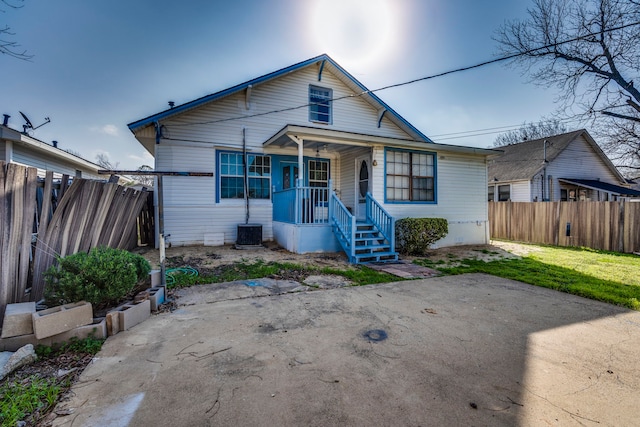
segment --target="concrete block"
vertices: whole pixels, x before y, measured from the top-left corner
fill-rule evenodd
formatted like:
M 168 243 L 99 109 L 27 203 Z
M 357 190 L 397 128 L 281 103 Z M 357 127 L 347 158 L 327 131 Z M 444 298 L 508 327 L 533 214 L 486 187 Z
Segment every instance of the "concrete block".
M 106 313 L 106 319 L 105 317 L 108 336 L 112 336 L 120 332 L 119 309 Z
M 32 344 L 34 346 L 40 345 L 51 346 L 51 338 L 37 339 L 35 334 L 29 334 L 27 335 L 22 335 L 14 337 L 4 338 L 0 339 L 0 351 L 8 351 L 15 352 L 20 348 L 28 344 Z
M 81 302 L 68 304 L 32 313 L 33 327 L 36 338 L 40 339 L 50 337 L 68 331 L 77 327 L 87 325 L 93 323 L 93 313 L 91 303 L 82 300 Z
M 33 334 L 33 326 L 32 315 L 36 310 L 36 302 L 26 302 L 24 303 L 19 303 L 7 304 L 2 329 L 1 338 L 6 338 L 23 335 Z
M 154 287 L 161 286 L 162 284 L 161 270 L 157 269 L 155 270 L 151 270 L 149 274 L 149 275 L 151 279 L 151 286 Z
M 73 337 L 79 340 L 91 337 L 97 339 L 107 339 L 107 327 L 105 318 L 94 318 L 92 324 L 81 326 L 54 336 L 50 337 L 52 345 L 61 344 L 65 342 L 69 342 Z
M 125 331 L 138 324 L 150 317 L 150 300 L 147 299 L 141 302 L 125 304 L 119 309 L 119 316 L 120 330 Z
M 149 299 L 149 292 L 146 290 L 138 293 L 134 298 L 134 302 L 136 303 Z
M 157 311 L 159 305 L 163 304 L 165 300 L 165 287 L 159 286 L 161 287 L 151 288 L 147 290 L 149 294 L 149 298 L 151 302 L 151 311 Z

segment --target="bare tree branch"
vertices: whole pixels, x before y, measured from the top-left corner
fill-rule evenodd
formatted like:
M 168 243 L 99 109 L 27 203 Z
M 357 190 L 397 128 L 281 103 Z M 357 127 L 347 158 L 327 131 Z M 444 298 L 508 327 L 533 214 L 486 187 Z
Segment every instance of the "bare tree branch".
M 26 50 L 19 49 L 20 45 L 15 41 L 10 39 L 16 34 L 11 29 L 11 27 L 5 24 L 4 26 L 0 27 L 0 53 L 15 58 L 28 61 L 32 59 L 33 55 L 28 54 Z M 1 0 L 0 5 L 0 13 L 7 13 L 7 8 L 12 9 L 19 9 L 23 7 L 23 0 Z
M 533 83 L 557 89 L 559 110 L 573 116 L 576 108 L 591 117 L 594 132 L 603 147 L 623 170 L 636 170 L 640 165 L 640 138 L 635 130 L 640 118 L 640 91 L 633 85 L 640 75 L 640 0 L 534 0 L 527 19 L 507 22 L 495 33 L 501 51 L 505 56 L 520 53 L 508 65 L 520 67 Z M 546 47 L 536 50 L 536 45 Z M 566 40 L 570 43 L 560 43 Z

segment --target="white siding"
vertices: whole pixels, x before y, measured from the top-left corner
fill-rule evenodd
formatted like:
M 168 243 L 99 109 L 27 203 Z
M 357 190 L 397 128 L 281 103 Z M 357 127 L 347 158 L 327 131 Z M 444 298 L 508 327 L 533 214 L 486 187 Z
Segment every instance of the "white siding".
M 317 67 L 312 66 L 256 86 L 252 90 L 249 108 L 245 105 L 245 93 L 239 93 L 199 107 L 163 121 L 165 139 L 155 146 L 156 170 L 215 172 L 216 149 L 242 149 L 244 129 L 249 152 L 262 153 L 264 142 L 289 124 L 411 140 L 409 135 L 385 118 L 378 129 L 378 111 L 359 97 L 339 99 L 352 93 L 346 85 L 328 71 L 324 71 L 321 82 L 317 81 Z M 445 152 L 438 153 L 437 174 L 438 204 L 389 204 L 384 207 L 397 218 L 410 216 L 447 218 L 451 232 L 438 245 L 485 243 L 487 234 L 486 164 L 483 156 L 460 155 Z M 240 200 L 223 200 L 216 203 L 216 178 L 186 177 L 165 177 L 164 182 L 164 203 L 165 233 L 170 235 L 167 240 L 173 245 L 203 244 L 207 234 L 223 233 L 226 244 L 235 242 L 237 224 L 246 222 L 244 202 Z M 341 151 L 331 163 L 332 177 L 345 205 L 353 207 L 355 195 L 355 157 L 372 151 L 370 147 L 355 147 Z M 308 92 L 310 84 L 332 89 L 334 99 L 331 125 L 324 125 L 308 122 Z M 273 240 L 272 203 L 267 200 L 250 200 L 250 222 L 263 225 L 263 240 Z M 372 149 L 377 165 L 372 167 L 371 188 L 374 195 L 382 204 L 384 200 L 384 147 L 378 145 Z M 297 147 L 287 151 L 269 146 L 268 153 L 297 155 Z M 300 105 L 305 107 L 275 114 L 257 115 L 266 112 Z M 240 116 L 254 116 L 236 120 L 227 120 Z M 305 151 L 305 155 L 315 155 L 310 151 Z
M 76 170 L 82 171 L 82 178 L 105 180 L 109 178 L 105 176 L 99 175 L 93 171 L 68 162 L 63 159 L 45 156 L 37 154 L 18 144 L 13 144 L 13 157 L 12 162 L 37 168 L 41 171 L 52 171 L 58 174 L 67 174 L 74 178 L 76 174 Z
M 560 178 L 591 179 L 619 185 L 618 178 L 604 162 L 602 159 L 585 139 L 583 135 L 570 143 L 567 147 L 547 168 L 546 175 L 551 175 L 553 182 L 551 186 L 553 193 L 551 200 L 556 201 L 560 200 L 560 186 L 558 180 Z
M 528 202 L 532 201 L 531 188 L 531 183 L 528 181 L 519 181 L 511 183 L 511 201 L 516 202 Z M 497 185 L 496 187 L 496 195 L 497 193 Z
M 488 213 L 487 190 L 487 172 L 485 158 L 447 153 L 437 153 L 437 203 L 433 204 L 391 203 L 384 204 L 384 208 L 393 216 L 397 218 L 414 217 L 438 217 L 447 219 L 449 223 L 449 233 L 442 241 L 437 242 L 437 246 L 447 246 L 459 244 L 486 244 Z M 373 168 L 375 181 L 374 188 L 374 196 L 380 202 L 384 201 L 384 168 L 380 159 L 384 159 L 384 153 L 376 149 L 375 154 L 379 166 Z
M 325 70 L 321 82 L 317 82 L 317 70 L 313 67 L 309 67 L 257 86 L 252 89 L 250 108 L 246 109 L 244 92 L 235 94 L 187 112 L 163 122 L 170 138 L 191 140 L 222 144 L 230 144 L 236 147 L 242 147 L 242 128 L 246 128 L 246 140 L 249 148 L 262 150 L 262 143 L 275 134 L 288 124 L 292 124 L 382 136 L 409 139 L 409 136 L 386 119 L 382 121 L 381 127 L 377 128 L 377 111 L 359 97 L 337 100 L 333 102 L 332 125 L 314 124 L 308 120 L 308 90 L 310 84 L 333 89 L 333 98 L 336 99 L 352 93 L 342 82 Z M 294 106 L 304 106 L 301 108 L 284 112 L 221 122 L 221 120 L 259 114 Z M 202 124 L 188 125 L 193 122 Z
M 355 212 L 356 195 L 355 191 L 356 181 L 356 166 L 355 161 L 356 157 L 365 155 L 370 152 L 370 149 L 362 147 L 354 147 L 354 148 L 340 157 L 340 165 L 341 177 L 342 177 L 339 197 L 345 206 L 352 208 L 352 212 Z M 370 184 L 373 188 L 374 181 L 372 179 Z
M 377 111 L 360 98 L 350 98 L 333 102 L 332 125 L 318 125 L 308 121 L 308 107 L 281 113 L 227 121 L 219 121 L 245 115 L 253 115 L 282 108 L 307 104 L 309 84 L 331 88 L 334 100 L 352 93 L 338 78 L 325 70 L 321 83 L 317 81 L 317 67 L 309 67 L 253 88 L 249 109 L 245 108 L 245 92 L 236 94 L 187 112 L 163 122 L 165 136 L 171 140 L 163 140 L 155 148 L 156 170 L 180 171 L 215 172 L 216 149 L 241 149 L 244 127 L 247 147 L 250 152 L 263 152 L 262 143 L 288 124 L 293 124 L 405 139 L 410 137 L 385 118 L 377 128 Z M 244 223 L 246 213 L 243 201 L 237 200 L 216 202 L 216 178 L 192 177 L 163 177 L 165 234 L 170 234 L 168 241 L 173 245 L 203 244 L 206 233 L 224 233 L 225 243 L 235 243 L 237 223 Z M 342 196 L 353 199 L 354 185 L 354 157 L 356 153 L 365 153 L 368 149 L 357 149 L 352 153 L 346 154 L 332 162 L 332 177 Z M 250 222 L 263 224 L 263 238 L 270 241 L 273 237 L 272 222 L 272 202 L 264 200 L 250 200 Z M 290 150 L 288 154 L 297 155 L 297 150 Z

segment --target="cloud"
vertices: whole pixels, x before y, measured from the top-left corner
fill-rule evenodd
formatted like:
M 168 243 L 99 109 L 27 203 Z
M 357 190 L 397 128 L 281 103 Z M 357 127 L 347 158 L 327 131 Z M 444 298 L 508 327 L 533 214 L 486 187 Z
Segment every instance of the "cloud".
M 93 127 L 89 129 L 93 132 L 98 132 L 106 135 L 118 137 L 119 135 L 119 130 L 117 126 L 112 124 L 107 124 L 101 127 Z
M 141 151 L 139 155 L 130 153 L 127 157 L 132 160 L 144 164 L 148 164 L 154 160 L 154 157 L 149 153 L 145 150 Z

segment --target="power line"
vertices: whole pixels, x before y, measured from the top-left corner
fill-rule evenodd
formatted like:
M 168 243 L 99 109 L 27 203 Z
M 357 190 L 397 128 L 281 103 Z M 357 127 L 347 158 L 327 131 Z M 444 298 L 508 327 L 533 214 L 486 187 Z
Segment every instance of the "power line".
M 524 51 L 503 56 L 490 60 L 485 61 L 472 65 L 458 68 L 423 77 L 370 90 L 368 89 L 359 93 L 346 95 L 331 100 L 332 103 L 346 99 L 359 97 L 367 94 L 371 94 L 389 89 L 408 85 L 448 75 L 478 68 L 500 62 L 506 61 L 554 47 L 577 41 L 600 34 L 616 31 L 630 27 L 640 25 L 640 21 L 626 24 L 596 32 L 590 33 L 570 39 L 559 42 L 552 43 Z M 301 105 L 295 106 L 248 115 L 239 116 L 207 121 L 171 124 L 171 126 L 176 127 L 219 123 L 257 117 L 274 114 L 306 108 L 312 105 L 318 105 L 318 103 L 306 103 Z

